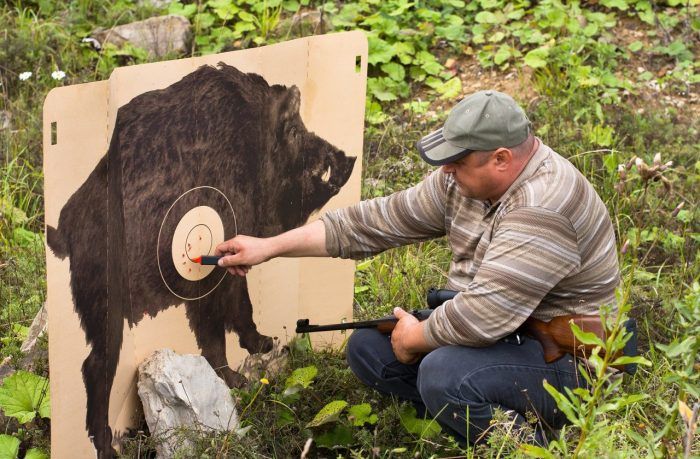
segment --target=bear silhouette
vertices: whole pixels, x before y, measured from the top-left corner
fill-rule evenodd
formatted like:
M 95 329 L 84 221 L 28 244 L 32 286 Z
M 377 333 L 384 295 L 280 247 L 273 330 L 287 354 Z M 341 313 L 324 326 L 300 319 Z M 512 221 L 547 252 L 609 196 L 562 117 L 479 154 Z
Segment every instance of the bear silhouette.
M 351 157 L 306 129 L 299 114 L 300 94 L 296 86 L 270 85 L 260 76 L 220 63 L 217 67 L 203 66 L 165 89 L 145 92 L 119 108 L 109 148 L 87 179 L 62 207 L 57 228 L 47 227 L 47 243 L 57 258 L 69 257 L 71 293 L 90 351 L 81 368 L 87 396 L 86 428 L 101 459 L 115 456 L 108 418 L 110 394 L 122 345 L 124 320 L 131 328 L 147 315 L 152 316 L 169 307 L 185 303 L 187 319 L 202 354 L 229 386 L 240 386 L 246 380 L 228 366 L 225 350 L 225 333 L 236 332 L 241 347 L 252 353 L 270 351 L 273 339 L 259 334 L 252 317 L 252 307 L 245 278 L 231 276 L 218 269 L 200 281 L 187 281 L 176 272 L 170 249 L 176 224 L 185 212 L 200 205 L 210 206 L 220 214 L 227 239 L 236 232 L 265 238 L 304 224 L 312 212 L 321 208 L 349 179 L 356 157 Z M 166 284 L 177 286 L 179 298 Z M 227 214 L 232 207 L 235 218 Z

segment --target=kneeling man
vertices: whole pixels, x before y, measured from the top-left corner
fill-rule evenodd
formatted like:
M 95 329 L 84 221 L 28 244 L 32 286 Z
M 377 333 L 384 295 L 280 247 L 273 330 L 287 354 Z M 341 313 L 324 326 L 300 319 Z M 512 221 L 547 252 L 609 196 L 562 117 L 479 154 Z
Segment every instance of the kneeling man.
M 408 400 L 425 409 L 455 435 L 474 444 L 484 437 L 496 407 L 510 413 L 517 424 L 522 424 L 527 411 L 536 414 L 542 427 L 557 429 L 567 421 L 541 383 L 546 380 L 560 391 L 585 384 L 578 373 L 575 359 L 569 355 L 546 364 L 540 342 L 527 337 L 517 345 L 508 339 L 530 316 L 545 321 L 567 314 L 598 314 L 601 305 L 614 305 L 619 269 L 613 228 L 606 207 L 586 178 L 570 163 L 533 135 L 527 115 L 510 96 L 493 90 L 475 92 L 453 107 L 443 127 L 421 139 L 417 145 L 422 158 L 431 165 L 440 166 L 418 185 L 385 197 L 367 200 L 350 207 L 326 213 L 321 219 L 267 240 L 240 235 L 219 245 L 217 253 L 225 256 L 219 262 L 233 274 L 245 275 L 251 266 L 278 256 L 327 256 L 360 259 L 406 244 L 447 236 L 452 256 L 446 288 L 460 292 L 435 310 L 423 323 L 398 307 L 393 311 L 399 320 L 390 337 L 373 330 L 357 330 L 350 338 L 347 350 L 348 363 L 359 379 L 378 390 Z

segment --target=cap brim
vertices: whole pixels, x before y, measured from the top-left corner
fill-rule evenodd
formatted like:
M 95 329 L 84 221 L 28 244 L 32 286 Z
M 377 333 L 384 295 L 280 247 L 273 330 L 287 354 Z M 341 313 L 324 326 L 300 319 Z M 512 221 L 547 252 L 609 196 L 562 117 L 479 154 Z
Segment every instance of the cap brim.
M 472 151 L 448 143 L 442 134 L 443 127 L 423 137 L 415 144 L 423 160 L 432 165 L 442 165 L 451 163 L 460 159 Z

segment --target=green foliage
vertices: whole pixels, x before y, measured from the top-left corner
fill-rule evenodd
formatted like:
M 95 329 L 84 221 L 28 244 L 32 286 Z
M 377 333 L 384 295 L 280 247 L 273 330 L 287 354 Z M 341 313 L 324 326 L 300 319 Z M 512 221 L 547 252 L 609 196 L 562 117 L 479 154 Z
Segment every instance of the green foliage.
M 247 0 L 210 0 L 206 2 L 184 4 L 180 1 L 172 2 L 167 9 L 169 13 L 185 16 L 192 22 L 195 32 L 193 51 L 198 53 L 205 54 L 217 53 L 233 46 L 245 48 L 247 44 L 260 45 L 266 44 L 270 39 L 274 39 L 273 34 L 280 23 L 282 12 L 297 12 L 301 7 L 309 4 L 309 0 L 267 0 L 263 1 Z
M 457 0 L 448 2 L 431 0 L 420 4 L 403 0 L 391 0 L 382 2 L 364 1 L 343 4 L 341 8 L 326 5 L 336 30 L 361 28 L 366 31 L 369 43 L 369 56 L 368 105 L 392 101 L 409 96 L 412 82 L 424 82 L 445 98 L 453 98 L 461 93 L 462 87 L 459 77 L 454 79 L 430 50 L 432 46 L 444 41 L 457 49 L 468 40 L 465 13 L 468 8 L 464 2 Z M 386 118 L 375 114 L 381 111 L 381 105 L 377 104 L 373 110 L 375 115 L 368 117 L 369 123 L 382 123 Z
M 352 425 L 358 427 L 367 424 L 373 425 L 377 423 L 378 419 L 377 414 L 372 414 L 372 408 L 370 404 L 366 403 L 361 403 L 363 404 L 354 405 L 350 407 L 348 411 L 349 413 L 348 418 L 352 423 Z
M 697 404 L 700 399 L 700 366 L 698 362 L 700 358 L 700 285 L 696 280 L 682 299 L 671 300 L 671 305 L 667 305 L 666 309 L 678 319 L 678 335 L 668 344 L 657 343 L 656 347 L 660 349 L 669 361 L 669 366 L 663 377 L 665 382 L 678 388 L 678 396 L 672 405 L 664 407 L 669 416 L 662 432 L 672 431 L 676 424 L 676 416 L 682 404 L 689 403 L 692 399 Z M 686 433 L 692 441 L 693 429 L 689 426 Z
M 18 455 L 19 451 L 20 444 L 20 440 L 10 435 L 0 434 L 0 459 L 16 459 Z
M 318 372 L 317 368 L 314 365 L 295 369 L 291 375 L 285 380 L 285 394 L 291 395 L 302 389 L 308 388 L 312 383 Z
M 334 448 L 351 445 L 354 441 L 353 430 L 345 424 L 336 424 L 329 430 L 315 437 L 315 441 L 319 446 L 331 449 Z
M 21 346 L 28 333 L 29 328 L 18 323 L 15 323 L 10 326 L 8 331 L 0 339 L 2 346 L 0 350 L 0 355 L 6 357 L 10 357 L 17 361 L 21 358 Z
M 3 410 L 5 415 L 16 418 L 22 424 L 30 422 L 38 416 L 44 418 L 50 418 L 50 401 L 48 383 L 48 379 L 25 371 L 20 370 L 5 379 L 0 387 L 0 406 Z
M 328 403 L 321 409 L 307 425 L 307 427 L 316 427 L 331 422 L 337 421 L 341 413 L 346 408 L 348 403 L 343 400 L 337 400 Z
M 44 451 L 42 449 L 36 448 L 32 448 L 28 450 L 27 449 L 26 455 L 25 453 L 24 459 L 49 459 L 50 456 Z
M 421 438 L 432 438 L 441 433 L 442 429 L 436 420 L 428 418 L 426 419 L 416 417 L 416 410 L 413 406 L 405 405 L 400 412 L 400 420 L 406 431 Z
M 15 436 L 4 434 L 0 434 L 0 459 L 17 459 L 19 456 L 21 440 Z M 49 455 L 41 448 L 29 448 L 24 455 L 24 459 L 49 459 Z
M 32 249 L 39 250 L 43 244 L 42 236 L 40 234 L 33 232 L 21 227 L 15 227 L 12 234 L 11 242 L 14 246 L 22 248 L 27 248 Z

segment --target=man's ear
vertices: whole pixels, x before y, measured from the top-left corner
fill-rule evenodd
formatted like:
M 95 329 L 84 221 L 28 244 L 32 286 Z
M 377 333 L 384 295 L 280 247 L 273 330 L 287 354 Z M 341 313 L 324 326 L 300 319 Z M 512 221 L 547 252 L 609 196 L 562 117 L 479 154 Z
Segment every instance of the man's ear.
M 507 148 L 499 148 L 493 153 L 492 157 L 495 161 L 495 165 L 498 170 L 504 170 L 508 169 L 513 162 L 514 156 L 513 151 Z

